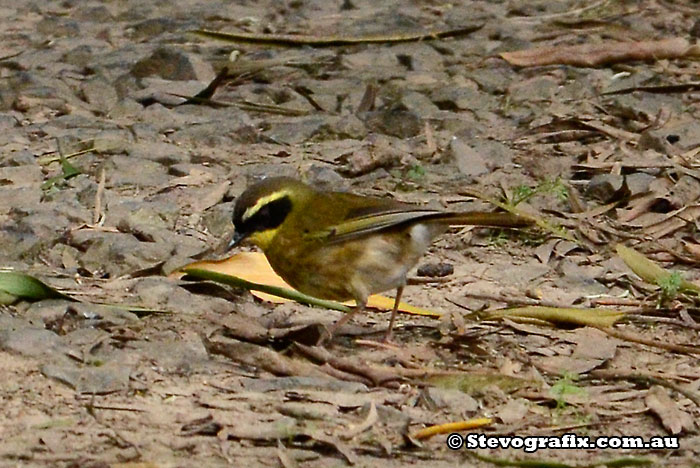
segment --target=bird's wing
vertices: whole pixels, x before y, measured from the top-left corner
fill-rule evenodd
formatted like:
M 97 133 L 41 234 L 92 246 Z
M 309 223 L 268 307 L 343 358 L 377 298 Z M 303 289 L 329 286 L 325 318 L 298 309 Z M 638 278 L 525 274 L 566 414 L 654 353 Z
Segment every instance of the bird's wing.
M 444 216 L 443 212 L 435 210 L 421 209 L 415 206 L 385 199 L 374 199 L 370 201 L 364 197 L 361 207 L 352 209 L 345 213 L 342 220 L 313 233 L 309 233 L 310 237 L 323 240 L 328 243 L 334 243 L 354 239 L 372 233 L 389 229 L 398 226 L 428 218 Z
M 422 209 L 414 205 L 398 202 L 393 200 L 363 197 L 352 204 L 352 199 L 356 195 L 342 194 L 349 199 L 343 205 L 352 207 L 335 222 L 331 222 L 322 228 L 305 234 L 308 240 L 322 240 L 326 243 L 337 243 L 357 238 L 373 233 L 387 230 L 397 227 L 424 221 L 442 222 L 451 225 L 470 225 L 500 227 L 520 227 L 529 225 L 533 222 L 527 218 L 507 213 L 465 212 L 448 212 L 430 209 Z

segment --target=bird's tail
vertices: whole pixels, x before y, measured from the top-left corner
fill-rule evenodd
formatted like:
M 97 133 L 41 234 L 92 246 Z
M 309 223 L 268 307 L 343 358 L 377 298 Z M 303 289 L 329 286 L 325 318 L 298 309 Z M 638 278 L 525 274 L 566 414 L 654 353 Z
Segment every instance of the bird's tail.
M 512 227 L 512 228 L 529 226 L 535 223 L 531 218 L 508 213 L 478 212 L 448 212 L 437 218 L 449 225 L 469 225 L 495 227 Z

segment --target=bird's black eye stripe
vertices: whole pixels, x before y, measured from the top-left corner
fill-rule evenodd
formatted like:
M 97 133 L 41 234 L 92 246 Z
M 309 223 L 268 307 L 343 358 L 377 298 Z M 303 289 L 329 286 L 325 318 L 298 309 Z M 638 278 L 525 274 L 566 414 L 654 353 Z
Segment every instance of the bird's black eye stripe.
M 242 226 L 236 226 L 236 229 L 242 232 L 250 233 L 263 231 L 275 228 L 282 224 L 292 208 L 292 203 L 289 197 L 284 196 L 267 204 L 259 209 L 256 213 L 244 222 Z

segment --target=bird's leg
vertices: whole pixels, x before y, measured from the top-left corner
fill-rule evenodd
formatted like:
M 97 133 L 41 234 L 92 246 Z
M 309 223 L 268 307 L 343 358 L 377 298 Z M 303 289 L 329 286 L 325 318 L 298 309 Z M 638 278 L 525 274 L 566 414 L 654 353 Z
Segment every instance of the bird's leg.
M 391 341 L 394 323 L 397 312 L 403 291 L 405 285 L 402 285 L 397 288 L 397 291 L 391 316 L 389 326 L 385 335 L 382 342 L 388 343 Z
M 366 304 L 366 299 L 364 300 L 356 302 L 356 306 L 351 311 L 344 314 L 328 331 L 328 335 L 324 336 L 319 340 L 318 345 L 322 345 L 326 342 L 330 343 L 333 339 L 336 332 L 344 325 L 356 314 L 365 310 Z

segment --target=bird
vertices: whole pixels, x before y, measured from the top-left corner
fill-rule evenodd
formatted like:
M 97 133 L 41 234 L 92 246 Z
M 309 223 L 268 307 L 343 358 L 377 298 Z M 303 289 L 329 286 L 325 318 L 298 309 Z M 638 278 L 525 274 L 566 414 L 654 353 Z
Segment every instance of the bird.
M 292 177 L 268 177 L 247 187 L 235 201 L 232 219 L 234 232 L 226 251 L 243 244 L 253 244 L 262 250 L 274 271 L 291 286 L 302 293 L 321 299 L 340 301 L 355 300 L 355 307 L 335 323 L 320 342 L 332 341 L 335 334 L 352 316 L 363 311 L 370 295 L 396 289 L 395 299 L 384 341 L 391 341 L 397 311 L 409 272 L 416 264 L 435 238 L 452 226 L 524 227 L 533 223 L 528 217 L 507 213 L 441 211 L 385 198 L 358 195 L 346 192 L 320 190 Z

